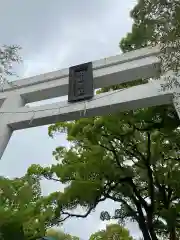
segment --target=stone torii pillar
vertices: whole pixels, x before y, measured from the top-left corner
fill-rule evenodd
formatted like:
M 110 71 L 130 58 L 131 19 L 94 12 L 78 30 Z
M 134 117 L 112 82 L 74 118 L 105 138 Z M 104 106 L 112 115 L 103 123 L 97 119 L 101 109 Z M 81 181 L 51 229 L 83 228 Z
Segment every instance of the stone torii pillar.
M 78 101 L 72 102 L 70 101 L 54 103 L 36 107 L 29 107 L 24 104 L 43 100 L 68 95 L 69 83 L 69 69 L 65 69 L 58 71 L 42 74 L 37 76 L 15 81 L 10 85 L 4 86 L 3 90 L 0 94 L 0 158 L 1 158 L 13 131 L 32 127 L 45 125 L 54 123 L 58 121 L 68 121 L 78 119 L 82 117 L 89 117 L 99 115 L 107 114 L 118 110 L 123 111 L 152 106 L 172 103 L 173 92 L 160 92 L 155 84 L 149 83 L 132 87 L 127 89 L 104 93 L 96 95 L 90 99 L 82 98 Z M 94 89 L 105 87 L 135 80 L 159 76 L 160 68 L 160 61 L 158 57 L 160 51 L 158 47 L 153 48 L 149 47 L 119 55 L 96 61 L 91 64 Z

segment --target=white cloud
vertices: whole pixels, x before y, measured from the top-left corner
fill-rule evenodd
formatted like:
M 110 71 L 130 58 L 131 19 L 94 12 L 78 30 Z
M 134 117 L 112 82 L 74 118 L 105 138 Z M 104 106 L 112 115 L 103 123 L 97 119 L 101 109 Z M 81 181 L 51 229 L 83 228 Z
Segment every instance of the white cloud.
M 57 19 L 52 27 L 46 26 L 49 31 L 41 44 L 37 44 L 32 51 L 27 53 L 24 49 L 24 61 L 23 72 L 21 71 L 23 77 L 26 77 L 66 67 L 77 64 L 81 62 L 102 58 L 119 53 L 119 49 L 118 45 L 121 38 L 125 36 L 126 32 L 130 30 L 132 22 L 130 18 L 126 17 L 129 15 L 129 11 L 134 4 L 134 0 L 128 0 L 122 4 L 120 1 L 116 0 L 111 5 L 110 0 L 105 2 L 103 8 L 100 4 L 95 10 L 92 3 L 87 5 L 90 10 L 84 9 L 82 13 L 81 13 L 79 8 L 75 8 L 75 5 L 70 5 L 67 13 L 67 17 L 63 19 L 63 13 L 61 9 L 59 15 L 60 13 L 59 22 Z M 27 40 L 26 45 L 31 47 L 31 43 Z M 83 7 L 85 7 L 83 3 Z

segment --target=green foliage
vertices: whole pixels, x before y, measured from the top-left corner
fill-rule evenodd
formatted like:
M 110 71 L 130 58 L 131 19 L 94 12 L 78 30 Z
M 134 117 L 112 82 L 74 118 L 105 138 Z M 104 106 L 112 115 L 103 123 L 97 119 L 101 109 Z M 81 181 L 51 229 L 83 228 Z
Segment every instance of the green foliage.
M 164 87 L 168 88 L 173 87 L 179 87 L 176 74 L 180 75 L 178 72 L 180 69 L 180 6 L 180 0 L 150 0 L 152 1 L 144 0 L 138 0 L 138 2 L 134 8 L 131 12 L 131 16 L 134 22 L 132 28 L 132 32 L 128 33 L 126 37 L 121 40 L 120 46 L 123 52 L 129 51 L 143 47 L 148 46 L 153 46 L 159 44 L 161 48 L 161 56 L 162 72 L 166 72 L 172 70 L 176 73 L 174 77 L 169 77 L 165 78 L 166 85 L 165 83 Z
M 105 230 L 102 230 L 91 235 L 90 239 L 88 240 L 133 240 L 133 239 L 130 235 L 128 230 L 121 226 L 117 224 L 110 224 L 112 225 L 107 225 Z
M 53 125 L 48 129 L 51 136 L 60 131 L 67 132 L 67 137 L 71 144 L 71 148 L 59 147 L 53 153 L 58 163 L 46 169 L 37 166 L 33 166 L 29 171 L 33 174 L 52 180 L 59 181 L 67 185 L 64 192 L 59 195 L 57 200 L 56 217 L 56 222 L 63 222 L 62 216 L 66 219 L 73 216 L 81 217 L 85 217 L 96 207 L 98 203 L 106 199 L 110 199 L 120 203 L 120 208 L 116 210 L 112 216 L 104 210 L 101 215 L 102 220 L 116 219 L 122 222 L 128 219 L 138 222 L 145 239 L 151 239 L 150 236 L 154 239 L 163 234 L 167 237 L 170 232 L 174 229 L 179 229 L 179 208 L 180 198 L 179 171 L 180 167 L 179 162 L 179 147 L 180 137 L 179 120 L 174 109 L 169 106 L 162 106 L 153 108 L 131 111 L 124 113 L 117 113 L 113 115 L 83 119 L 69 123 L 60 123 Z M 71 210 L 80 205 L 86 210 L 85 215 L 77 214 L 72 214 Z
M 79 240 L 79 238 L 74 236 L 72 236 L 69 234 L 67 234 L 59 230 L 55 229 L 49 229 L 46 234 L 46 236 L 51 237 L 53 237 L 54 240 Z
M 15 45 L 9 46 L 5 45 L 1 47 L 0 48 L 0 83 L 3 84 L 4 84 L 6 80 L 9 83 L 7 80 L 7 76 L 15 74 L 12 71 L 13 64 L 15 63 L 19 63 L 21 60 L 21 58 L 19 56 L 19 51 L 21 48 L 19 46 Z
M 22 223 L 17 222 L 17 221 L 15 222 L 11 221 L 13 222 L 8 222 L 8 224 L 3 224 L 5 225 L 1 226 L 0 239 L 3 240 L 16 239 L 21 240 L 25 240 L 25 239 Z
M 43 236 L 45 232 L 47 227 L 51 226 L 51 220 L 53 216 L 54 197 L 55 193 L 47 197 L 42 197 L 39 178 L 28 175 L 21 178 L 9 179 L 1 177 L 0 180 L 0 232 L 4 232 L 3 228 L 10 234 L 14 234 L 12 227 L 18 225 L 22 226 L 25 235 L 27 239 L 32 239 L 35 237 L 39 237 Z

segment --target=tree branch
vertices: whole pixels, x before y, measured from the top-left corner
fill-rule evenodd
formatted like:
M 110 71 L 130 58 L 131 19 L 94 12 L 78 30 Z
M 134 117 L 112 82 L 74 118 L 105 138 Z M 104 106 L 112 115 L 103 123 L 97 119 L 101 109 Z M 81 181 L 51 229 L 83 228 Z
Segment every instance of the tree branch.
M 116 164 L 121 168 L 122 167 L 119 160 L 118 156 L 115 149 L 110 141 L 109 142 L 111 143 L 111 147 L 113 148 L 109 148 L 101 144 L 98 145 L 110 152 L 112 152 L 115 158 Z
M 96 201 L 95 202 L 92 206 L 89 207 L 88 211 L 84 214 L 75 214 L 67 212 L 65 212 L 62 210 L 61 209 L 61 214 L 68 215 L 62 219 L 58 219 L 60 220 L 57 219 L 56 220 L 55 219 L 56 223 L 60 223 L 65 221 L 66 220 L 71 217 L 82 218 L 86 218 L 92 211 L 93 210 L 94 210 L 96 206 L 97 206 L 99 202 L 105 201 L 107 199 L 104 197 Z
M 50 180 L 57 182 L 60 182 L 61 184 L 61 180 L 59 179 L 47 176 L 44 176 L 45 179 Z
M 116 161 L 116 164 L 121 168 L 122 167 L 120 163 L 118 155 L 115 148 L 114 147 L 110 139 L 108 138 L 113 136 L 114 135 L 110 134 L 106 133 L 106 134 L 101 135 L 105 137 L 110 140 L 108 140 L 109 144 L 110 142 L 111 148 L 106 147 L 102 145 L 99 146 L 103 147 L 109 151 L 113 153 Z M 119 138 L 120 137 L 115 135 L 114 137 L 120 141 L 122 140 Z
M 138 217 L 136 211 L 133 209 L 132 208 L 127 202 L 128 201 L 123 200 L 122 198 L 118 198 L 114 196 L 112 196 L 109 194 L 105 194 L 105 197 L 112 200 L 116 202 L 119 202 L 123 204 L 128 208 L 129 212 L 133 213 L 132 217 L 133 216 L 137 221 Z

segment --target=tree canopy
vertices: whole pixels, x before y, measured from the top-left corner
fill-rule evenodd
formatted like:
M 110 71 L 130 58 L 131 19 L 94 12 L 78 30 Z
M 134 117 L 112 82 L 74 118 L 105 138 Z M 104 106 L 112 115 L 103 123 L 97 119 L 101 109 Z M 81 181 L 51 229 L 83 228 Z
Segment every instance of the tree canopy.
M 110 224 L 112 225 L 107 225 L 105 230 L 102 230 L 95 233 L 91 235 L 89 240 L 133 240 L 133 239 L 130 235 L 128 230 L 118 224 Z
M 180 85 L 177 79 L 177 74 L 179 77 L 180 63 L 180 2 L 177 0 L 138 0 L 134 8 L 131 10 L 130 15 L 133 21 L 132 31 L 127 34 L 120 42 L 120 48 L 125 52 L 147 46 L 153 46 L 159 44 L 161 51 L 161 57 L 162 73 L 173 70 L 175 74 L 172 77 L 172 71 L 170 76 L 166 76 L 165 81 L 164 88 L 176 87 L 180 87 Z
M 54 238 L 52 239 L 55 240 L 79 240 L 79 238 L 75 236 L 73 236 L 69 234 L 67 234 L 62 231 L 55 229 L 52 228 L 48 230 L 47 229 L 46 236 Z
M 111 199 L 120 203 L 120 208 L 116 210 L 113 216 L 110 216 L 108 212 L 104 211 L 101 215 L 101 219 L 108 220 L 111 218 L 117 219 L 121 222 L 127 219 L 137 221 L 145 239 L 156 239 L 159 234 L 171 234 L 179 228 L 179 139 L 180 137 L 178 128 L 179 124 L 175 111 L 170 107 L 165 106 L 138 110 L 125 113 L 117 113 L 112 116 L 98 117 L 83 119 L 69 123 L 59 123 L 51 126 L 49 130 L 51 135 L 57 131 L 67 131 L 68 140 L 72 143 L 71 148 L 59 147 L 53 152 L 58 164 L 45 169 L 33 165 L 29 171 L 53 180 L 59 181 L 68 185 L 58 199 L 58 206 L 56 210 L 56 220 L 60 222 L 64 219 L 74 216 L 81 217 L 85 217 L 96 207 L 98 203 L 107 199 Z M 71 210 L 76 208 L 79 205 L 87 209 L 84 215 L 76 214 L 72 214 Z
M 0 230 L 1 234 L 6 234 L 6 233 L 10 236 L 15 234 L 15 230 L 22 228 L 22 230 L 27 239 L 33 239 L 44 235 L 46 230 L 50 225 L 50 220 L 52 216 L 53 212 L 53 207 L 49 197 L 43 197 L 41 193 L 41 189 L 39 179 L 32 176 L 25 175 L 25 176 L 21 178 L 9 179 L 2 177 L 0 179 L 0 190 L 1 188 L 0 197 Z

